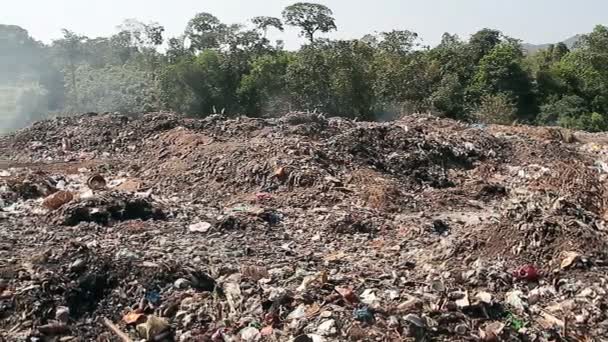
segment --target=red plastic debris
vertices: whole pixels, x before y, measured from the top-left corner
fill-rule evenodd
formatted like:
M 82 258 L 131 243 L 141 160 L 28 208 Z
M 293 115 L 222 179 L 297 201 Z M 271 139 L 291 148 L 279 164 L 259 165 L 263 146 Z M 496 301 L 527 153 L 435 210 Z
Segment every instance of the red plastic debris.
M 535 281 L 536 279 L 537 281 L 540 276 L 538 271 L 534 266 L 530 265 L 525 265 L 518 270 L 514 272 L 513 273 L 514 277 L 520 280 L 531 281 Z
M 344 299 L 348 303 L 352 305 L 358 303 L 359 299 L 356 294 L 355 294 L 351 288 L 341 287 L 336 287 L 335 289 Z
M 272 195 L 268 193 L 257 193 L 255 196 L 258 201 L 270 200 L 272 197 Z

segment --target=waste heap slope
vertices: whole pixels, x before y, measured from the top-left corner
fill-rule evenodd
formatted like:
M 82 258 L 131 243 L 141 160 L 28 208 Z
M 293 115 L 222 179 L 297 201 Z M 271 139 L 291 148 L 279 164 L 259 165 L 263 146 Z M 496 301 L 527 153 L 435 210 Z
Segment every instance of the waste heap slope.
M 168 112 L 132 116 L 91 114 L 42 121 L 0 139 L 0 341 L 74 340 L 225 341 L 479 340 L 537 341 L 594 339 L 608 334 L 605 293 L 608 282 L 605 189 L 608 172 L 608 148 L 605 137 L 553 128 L 472 125 L 428 116 L 412 116 L 386 123 L 359 122 L 307 113 L 290 113 L 278 119 L 226 118 L 218 115 L 192 120 Z

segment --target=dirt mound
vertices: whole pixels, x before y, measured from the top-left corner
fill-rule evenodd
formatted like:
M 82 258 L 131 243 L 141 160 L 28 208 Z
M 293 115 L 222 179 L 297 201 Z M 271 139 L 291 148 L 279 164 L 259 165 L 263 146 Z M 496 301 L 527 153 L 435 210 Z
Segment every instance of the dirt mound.
M 608 283 L 605 185 L 608 178 L 608 148 L 600 143 L 604 138 L 551 128 L 480 126 L 426 116 L 413 116 L 389 123 L 358 122 L 308 113 L 291 113 L 279 119 L 227 118 L 217 115 L 196 121 L 165 112 L 134 116 L 90 114 L 44 121 L 1 139 L 0 187 L 0 340 L 57 339 L 110 340 L 122 332 L 134 340 L 167 341 L 214 341 L 453 340 L 512 341 L 584 340 L 608 334 L 604 283 Z M 91 177 L 101 180 L 91 186 Z

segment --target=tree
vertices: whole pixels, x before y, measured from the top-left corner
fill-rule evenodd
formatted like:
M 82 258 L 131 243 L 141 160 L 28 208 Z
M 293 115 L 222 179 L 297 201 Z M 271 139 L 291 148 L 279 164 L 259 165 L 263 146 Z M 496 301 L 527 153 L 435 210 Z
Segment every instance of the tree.
M 556 125 L 566 121 L 570 121 L 584 114 L 589 112 L 588 106 L 583 98 L 575 95 L 568 95 L 570 96 L 565 96 L 558 100 L 554 99 L 548 103 L 541 106 L 540 113 L 538 119 L 538 123 L 545 125 Z
M 570 52 L 570 49 L 562 42 L 560 42 L 555 45 L 551 51 L 551 57 L 553 62 L 557 62 L 561 61 L 562 58 Z
M 521 47 L 505 42 L 496 46 L 480 60 L 478 68 L 471 85 L 468 90 L 468 96 L 472 103 L 479 103 L 481 98 L 485 96 L 503 94 L 515 102 L 518 114 L 520 119 L 534 120 L 537 111 L 533 89 L 532 81 L 521 65 L 522 56 Z
M 379 49 L 392 53 L 396 53 L 405 54 L 411 52 L 412 48 L 416 45 L 416 41 L 418 38 L 418 34 L 407 30 L 395 30 L 388 32 L 384 32 L 380 34 L 381 40 L 378 45 Z
M 147 24 L 134 19 L 127 19 L 118 27 L 120 31 L 125 33 L 131 40 L 131 45 L 141 48 L 144 47 L 156 47 L 162 45 L 164 40 L 163 35 L 165 28 L 161 25 L 155 22 Z
M 483 123 L 508 125 L 515 121 L 517 117 L 517 108 L 510 95 L 503 93 L 499 93 L 495 94 L 490 94 L 482 96 L 480 103 L 475 109 L 473 113 L 474 118 Z
M 284 31 L 283 23 L 279 18 L 264 16 L 254 17 L 251 21 L 255 25 L 257 29 L 263 31 L 264 34 L 263 37 L 266 38 L 267 32 L 270 27 L 273 27 L 278 30 L 282 32 Z
M 257 116 L 266 115 L 274 116 L 283 114 L 289 111 L 289 95 L 287 89 L 287 69 L 293 59 L 292 54 L 287 52 L 280 52 L 275 54 L 266 54 L 255 58 L 251 63 L 251 69 L 249 73 L 242 78 L 238 91 L 239 99 L 247 115 Z
M 300 28 L 303 36 L 310 40 L 310 44 L 314 44 L 316 31 L 326 33 L 337 29 L 333 16 L 333 12 L 327 7 L 320 4 L 300 2 L 289 6 L 285 8 L 282 14 L 286 24 Z
M 166 52 L 166 56 L 170 64 L 176 64 L 180 60 L 185 57 L 191 56 L 191 52 L 184 46 L 184 37 L 173 37 L 168 40 L 168 44 Z
M 159 89 L 151 74 L 145 69 L 136 64 L 128 64 L 126 65 L 112 65 L 100 68 L 94 68 L 88 65 L 82 65 L 78 67 L 76 72 L 79 97 L 80 101 L 78 107 L 73 108 L 68 106 L 66 110 L 102 112 L 106 111 L 128 113 L 143 113 L 159 109 Z
M 501 42 L 502 33 L 500 31 L 486 28 L 479 31 L 472 35 L 469 42 L 468 46 L 471 53 L 474 63 L 478 63 L 484 56 L 494 49 L 495 46 Z
M 211 14 L 205 12 L 196 14 L 194 18 L 189 21 L 185 31 L 185 38 L 190 39 L 190 48 L 196 51 L 202 51 L 208 49 L 212 49 L 219 48 L 223 42 L 228 28 L 225 24 L 221 23 L 219 19 Z
M 72 104 L 75 108 L 79 108 L 79 100 L 77 83 L 76 78 L 76 72 L 77 64 L 84 58 L 85 54 L 84 44 L 88 39 L 86 36 L 80 35 L 66 29 L 62 30 L 63 35 L 62 39 L 54 41 L 54 45 L 58 47 L 63 63 L 67 66 L 70 82 L 70 87 L 72 94 Z
M 43 61 L 45 60 L 44 55 L 45 52 L 42 43 L 36 41 L 29 35 L 28 31 L 18 26 L 10 25 L 0 25 L 0 63 L 2 67 L 0 74 L 0 82 L 5 81 L 13 82 L 22 77 L 30 79 L 35 79 L 39 70 L 44 68 Z

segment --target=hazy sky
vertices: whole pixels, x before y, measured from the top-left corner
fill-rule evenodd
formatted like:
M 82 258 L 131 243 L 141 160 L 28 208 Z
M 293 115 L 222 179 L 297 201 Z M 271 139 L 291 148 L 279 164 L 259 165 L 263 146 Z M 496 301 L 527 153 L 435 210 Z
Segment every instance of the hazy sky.
M 408 29 L 419 33 L 427 44 L 434 44 L 438 42 L 443 32 L 457 33 L 464 38 L 484 27 L 496 28 L 509 35 L 531 43 L 543 43 L 560 41 L 578 33 L 590 32 L 596 24 L 608 25 L 608 1 L 601 0 L 419 0 L 325 0 L 317 2 L 327 5 L 334 11 L 339 31 L 329 36 L 336 38 L 358 38 L 369 32 L 397 29 Z M 182 32 L 188 20 L 197 12 L 210 12 L 226 23 L 243 23 L 252 17 L 261 15 L 280 16 L 282 9 L 297 0 L 93 0 L 4 0 L 0 15 L 0 24 L 15 24 L 24 27 L 36 38 L 46 42 L 59 37 L 61 28 L 67 28 L 90 37 L 113 34 L 124 18 L 135 18 L 145 22 L 158 21 L 166 27 L 168 36 L 178 35 Z M 294 48 L 303 41 L 293 29 L 280 35 L 273 34 L 270 38 L 281 38 L 285 40 L 288 48 Z

